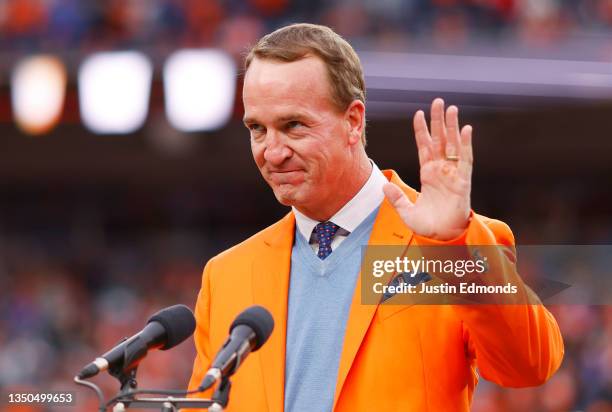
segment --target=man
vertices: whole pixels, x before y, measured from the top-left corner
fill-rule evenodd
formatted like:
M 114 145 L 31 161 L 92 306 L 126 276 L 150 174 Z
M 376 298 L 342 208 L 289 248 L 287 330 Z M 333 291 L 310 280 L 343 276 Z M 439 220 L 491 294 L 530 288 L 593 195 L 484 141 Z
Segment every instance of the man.
M 233 377 L 229 411 L 468 411 L 477 379 L 476 366 L 484 377 L 502 385 L 516 387 L 542 384 L 558 369 L 563 355 L 563 343 L 555 320 L 542 305 L 411 305 L 361 305 L 359 270 L 362 245 L 513 245 L 513 236 L 506 224 L 474 214 L 469 207 L 472 165 L 471 126 L 459 127 L 458 109 L 437 99 L 432 103 L 430 129 L 421 110 L 414 115 L 414 126 L 420 162 L 421 193 L 410 188 L 392 171 L 381 172 L 367 157 L 365 146 L 365 87 L 361 65 L 352 47 L 327 27 L 298 23 L 278 30 L 262 38 L 247 56 L 243 95 L 245 126 L 249 129 L 254 160 L 279 202 L 292 208 L 291 212 L 275 224 L 207 262 L 196 307 L 197 327 L 195 337 L 197 352 L 190 388 L 197 387 L 228 333 L 229 326 L 237 314 L 254 303 L 266 307 L 274 316 L 275 328 L 267 344 L 250 356 Z M 490 263 L 504 268 L 505 275 L 520 283 L 511 255 Z

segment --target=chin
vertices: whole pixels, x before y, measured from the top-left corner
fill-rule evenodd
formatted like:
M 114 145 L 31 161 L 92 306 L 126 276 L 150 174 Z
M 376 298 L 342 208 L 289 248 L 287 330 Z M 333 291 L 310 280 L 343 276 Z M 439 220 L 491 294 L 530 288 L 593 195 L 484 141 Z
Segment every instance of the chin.
M 286 198 L 282 198 L 277 196 L 277 200 L 281 205 L 291 207 L 295 205 L 295 202 L 291 201 L 291 200 Z
M 301 193 L 297 191 L 295 187 L 285 188 L 281 187 L 277 187 L 273 190 L 276 198 L 279 203 L 285 206 L 298 206 L 301 202 L 302 198 Z M 282 185 L 285 186 L 291 186 L 289 185 Z
M 273 188 L 273 191 L 276 198 L 279 203 L 285 206 L 293 206 L 295 202 L 295 197 L 293 192 L 289 190 L 284 190 L 280 188 L 276 187 L 278 188 Z

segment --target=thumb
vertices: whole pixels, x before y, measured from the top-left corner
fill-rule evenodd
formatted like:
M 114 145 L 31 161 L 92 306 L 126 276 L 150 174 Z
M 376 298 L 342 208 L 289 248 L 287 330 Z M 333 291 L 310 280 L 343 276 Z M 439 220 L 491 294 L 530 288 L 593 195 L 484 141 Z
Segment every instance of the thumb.
M 383 186 L 383 192 L 386 197 L 391 204 L 396 210 L 401 217 L 405 220 L 409 210 L 415 205 L 411 202 L 402 190 L 396 185 L 392 183 L 388 183 Z

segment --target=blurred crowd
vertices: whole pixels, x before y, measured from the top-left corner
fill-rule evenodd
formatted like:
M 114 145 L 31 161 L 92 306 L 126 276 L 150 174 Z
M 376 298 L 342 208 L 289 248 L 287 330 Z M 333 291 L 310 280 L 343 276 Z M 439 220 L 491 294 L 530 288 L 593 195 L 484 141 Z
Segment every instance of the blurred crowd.
M 506 34 L 529 44 L 549 44 L 571 33 L 606 32 L 612 28 L 612 2 L 607 0 L 297 0 L 27 0 L 0 0 L 0 51 L 49 49 L 63 51 L 134 47 L 193 47 L 214 46 L 238 53 L 264 33 L 287 23 L 302 21 L 325 23 L 353 41 L 366 40 L 381 45 L 391 42 L 409 42 L 421 38 L 431 38 L 441 46 L 454 47 L 470 40 L 481 40 Z
M 182 302 L 193 307 L 200 284 L 202 267 L 206 260 L 228 246 L 252 234 L 257 229 L 239 222 L 240 208 L 228 208 L 204 226 L 197 213 L 212 213 L 205 194 L 188 202 L 166 199 L 160 201 L 169 206 L 166 211 L 151 204 L 148 210 L 121 201 L 110 209 L 101 206 L 79 214 L 67 207 L 25 205 L 17 210 L 0 206 L 0 364 L 0 387 L 3 393 L 45 390 L 76 391 L 77 406 L 47 410 L 76 411 L 96 410 L 96 399 L 90 390 L 73 385 L 71 378 L 84 365 L 113 346 L 124 336 L 130 336 L 140 330 L 150 315 L 166 306 Z M 481 379 L 474 398 L 473 412 L 571 412 L 612 412 L 612 306 L 563 305 L 550 307 L 562 330 L 566 350 L 562 369 L 546 384 L 538 388 L 506 389 Z M 509 202 L 504 209 L 492 205 L 488 211 L 510 223 L 520 243 L 598 242 L 611 244 L 612 224 L 593 211 L 589 217 L 578 213 L 579 204 L 568 210 L 567 191 L 564 196 L 548 198 L 534 196 L 530 208 L 517 209 Z M 167 352 L 154 351 L 140 366 L 139 383 L 142 388 L 182 388 L 187 385 L 195 353 L 192 339 Z M 119 383 L 105 373 L 95 379 L 108 396 L 117 392 Z M 531 195 L 525 190 L 507 195 L 523 199 Z M 44 411 L 48 409 L 23 409 L 8 407 L 9 411 Z M 181 215 L 183 219 L 172 222 L 168 215 Z M 147 223 L 148 217 L 157 222 L 165 222 L 161 226 Z M 523 210 L 523 218 L 514 215 L 513 210 Z
M 172 248 L 169 240 L 154 245 L 150 238 L 147 242 L 120 242 L 111 249 L 101 249 L 87 241 L 79 245 L 61 245 L 61 236 L 47 236 L 42 233 L 38 239 L 23 240 L 16 237 L 3 238 L 0 255 L 0 389 L 2 396 L 0 410 L 17 411 L 30 410 L 97 411 L 97 399 L 90 390 L 73 384 L 72 378 L 82 367 L 114 346 L 123 338 L 131 336 L 141 330 L 150 316 L 162 308 L 179 303 L 193 307 L 201 278 L 201 256 L 194 258 L 173 256 L 168 250 Z M 185 389 L 195 354 L 192 338 L 168 352 L 152 352 L 139 369 L 139 387 L 144 388 Z M 30 409 L 7 404 L 7 393 L 37 393 L 42 391 L 69 391 L 75 394 L 76 403 L 73 407 L 37 408 Z M 120 383 L 105 373 L 93 380 L 104 390 L 107 399 L 118 392 Z

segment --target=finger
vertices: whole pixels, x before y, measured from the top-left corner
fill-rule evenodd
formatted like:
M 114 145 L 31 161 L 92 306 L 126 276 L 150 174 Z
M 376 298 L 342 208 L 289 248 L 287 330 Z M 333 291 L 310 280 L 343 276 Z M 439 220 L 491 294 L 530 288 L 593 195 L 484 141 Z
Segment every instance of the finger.
M 410 209 L 414 207 L 413 203 L 409 200 L 405 193 L 396 185 L 392 183 L 388 183 L 383 186 L 383 191 L 386 197 L 391 204 L 398 213 L 404 222 L 409 221 Z
M 460 136 L 458 113 L 458 109 L 455 105 L 447 107 L 449 108 L 446 111 L 446 138 L 445 155 L 446 157 L 453 156 L 459 156 Z
M 415 138 L 417 146 L 419 158 L 419 162 L 422 167 L 427 162 L 432 159 L 430 153 L 431 151 L 431 138 L 428 131 L 424 113 L 421 109 L 415 113 L 413 120 L 413 125 L 415 133 Z
M 431 131 L 432 147 L 431 154 L 434 159 L 443 159 L 445 155 L 444 150 L 446 140 L 445 136 L 444 113 L 444 102 L 441 98 L 437 98 L 432 102 L 431 109 Z
M 421 167 L 428 162 L 432 160 L 429 147 L 424 147 L 418 151 L 419 163 Z
M 472 126 L 467 125 L 462 128 L 460 135 L 460 150 L 459 157 L 460 155 L 459 165 L 459 169 L 466 179 L 470 179 L 472 171 L 473 165 L 472 133 Z

